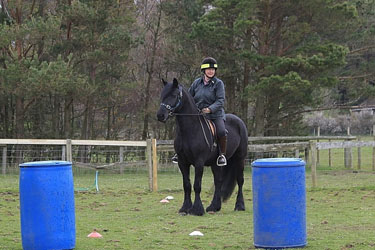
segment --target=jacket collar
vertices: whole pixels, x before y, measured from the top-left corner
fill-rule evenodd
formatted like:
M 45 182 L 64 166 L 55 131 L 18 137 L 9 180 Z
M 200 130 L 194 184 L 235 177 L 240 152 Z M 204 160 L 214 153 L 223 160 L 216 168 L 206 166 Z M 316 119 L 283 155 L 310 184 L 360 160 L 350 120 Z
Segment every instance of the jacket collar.
M 216 76 L 215 76 L 212 78 L 211 79 L 207 85 L 215 84 L 217 80 Z M 201 78 L 201 82 L 204 86 L 204 74 Z

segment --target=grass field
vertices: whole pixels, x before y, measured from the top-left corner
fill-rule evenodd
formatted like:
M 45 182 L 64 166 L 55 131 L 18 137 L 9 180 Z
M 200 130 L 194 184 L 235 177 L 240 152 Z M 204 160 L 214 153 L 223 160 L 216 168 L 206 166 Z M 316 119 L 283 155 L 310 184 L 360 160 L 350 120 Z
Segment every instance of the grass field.
M 249 169 L 245 171 L 245 186 L 244 191 L 246 206 L 246 212 L 234 212 L 234 196 L 225 204 L 220 212 L 199 217 L 193 216 L 180 216 L 177 212 L 182 204 L 183 195 L 182 188 L 182 179 L 179 173 L 159 173 L 159 192 L 154 193 L 148 192 L 148 180 L 147 173 L 126 173 L 122 175 L 99 174 L 99 193 L 92 191 L 75 193 L 76 216 L 76 249 L 219 249 L 253 249 L 253 224 L 251 182 L 251 173 Z M 319 188 L 312 189 L 309 170 L 306 174 L 307 202 L 307 231 L 308 245 L 303 249 L 375 249 L 375 172 L 340 171 L 325 171 L 318 176 Z M 0 176 L 0 249 L 22 250 L 20 226 L 18 175 Z M 202 198 L 205 208 L 212 199 L 211 190 L 213 182 L 210 169 L 206 169 L 202 189 Z M 94 174 L 75 175 L 74 180 L 75 188 L 92 187 L 94 180 Z M 104 237 L 97 239 L 86 237 L 95 228 Z M 165 205 L 158 201 L 171 194 L 175 199 Z M 204 237 L 193 237 L 188 234 L 197 230 L 204 233 Z

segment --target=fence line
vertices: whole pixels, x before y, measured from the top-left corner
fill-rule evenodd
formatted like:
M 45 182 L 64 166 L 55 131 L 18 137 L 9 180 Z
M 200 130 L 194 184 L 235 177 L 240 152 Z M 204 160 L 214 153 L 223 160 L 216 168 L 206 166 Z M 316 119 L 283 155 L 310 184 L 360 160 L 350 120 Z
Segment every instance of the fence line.
M 2 174 L 5 175 L 6 173 L 7 159 L 7 145 L 54 145 L 61 146 L 61 160 L 65 160 L 73 162 L 72 146 L 114 146 L 119 147 L 119 163 L 123 163 L 124 159 L 123 157 L 124 147 L 142 147 L 146 149 L 146 153 L 145 157 L 149 160 L 147 162 L 148 168 L 152 170 L 153 166 L 152 164 L 151 149 L 151 140 L 143 141 L 118 141 L 96 140 L 91 140 L 51 139 L 0 139 L 0 147 L 2 147 Z M 152 180 L 154 174 L 152 172 L 150 175 L 151 180 L 150 183 L 150 190 L 158 189 L 153 178 Z M 122 164 L 120 168 L 120 173 L 122 173 L 123 167 Z
M 265 137 L 249 137 L 248 140 L 249 142 L 256 141 L 280 141 L 282 140 L 287 141 L 285 140 L 294 141 L 301 141 L 320 140 L 354 140 L 358 137 L 354 136 L 267 136 Z
M 307 164 L 311 169 L 312 183 L 313 187 L 317 187 L 317 173 L 316 169 L 319 164 L 319 150 L 329 150 L 329 166 L 331 166 L 331 149 L 344 149 L 344 158 L 345 168 L 352 169 L 352 148 L 358 148 L 358 169 L 361 169 L 361 147 L 372 147 L 372 170 L 375 171 L 375 141 L 362 141 L 358 138 L 354 136 L 308 136 L 298 137 L 294 136 L 284 137 L 249 137 L 249 143 L 248 148 L 250 153 L 255 153 L 276 152 L 275 156 L 279 156 L 278 152 L 290 151 L 294 152 L 294 156 L 299 158 L 301 150 L 304 152 L 304 157 Z M 72 146 L 112 146 L 119 147 L 119 163 L 126 161 L 123 156 L 125 146 L 144 148 L 145 152 L 144 155 L 146 160 L 142 164 L 148 165 L 149 177 L 149 189 L 152 191 L 157 191 L 157 172 L 159 160 L 157 153 L 165 150 L 165 148 L 173 150 L 173 140 L 163 140 L 149 139 L 145 141 L 111 141 L 89 140 L 69 140 L 25 139 L 0 139 L 0 147 L 2 147 L 2 174 L 6 175 L 7 155 L 7 145 L 54 145 L 61 146 L 61 159 L 73 162 Z M 262 144 L 254 144 L 254 142 L 264 142 L 267 141 L 295 141 L 297 142 Z M 123 170 L 123 164 L 120 167 L 120 174 Z M 332 140 L 343 140 L 336 142 L 332 142 Z M 328 140 L 328 142 L 323 142 L 320 140 Z M 75 162 L 79 165 L 81 163 Z

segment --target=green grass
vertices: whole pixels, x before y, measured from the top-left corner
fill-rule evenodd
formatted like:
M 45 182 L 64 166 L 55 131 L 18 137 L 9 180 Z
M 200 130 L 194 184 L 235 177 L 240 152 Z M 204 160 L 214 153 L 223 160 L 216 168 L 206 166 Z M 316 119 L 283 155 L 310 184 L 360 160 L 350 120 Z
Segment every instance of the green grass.
M 100 192 L 75 192 L 76 218 L 76 249 L 218 249 L 253 249 L 253 225 L 251 179 L 251 173 L 248 169 L 245 173 L 245 186 L 244 191 L 246 206 L 246 212 L 233 212 L 235 196 L 223 205 L 222 211 L 215 214 L 206 214 L 200 217 L 192 216 L 180 216 L 177 212 L 183 201 L 182 179 L 179 173 L 159 173 L 159 192 L 154 193 L 148 192 L 148 180 L 147 173 L 128 173 L 121 175 L 103 174 L 99 176 Z M 371 172 L 335 171 L 326 171 L 318 176 L 318 188 L 312 189 L 309 170 L 306 177 L 307 197 L 307 220 L 308 246 L 304 249 L 375 249 L 375 174 Z M 18 175 L 0 176 L 0 249 L 22 250 L 20 224 Z M 206 168 L 202 189 L 202 199 L 205 207 L 209 205 L 212 195 L 210 191 L 213 182 L 210 170 Z M 92 187 L 94 180 L 94 174 L 74 176 L 75 188 Z M 86 238 L 94 228 L 104 236 L 100 239 Z M 169 194 L 176 198 L 167 204 L 159 203 Z M 196 230 L 202 231 L 204 237 L 192 237 L 188 234 Z

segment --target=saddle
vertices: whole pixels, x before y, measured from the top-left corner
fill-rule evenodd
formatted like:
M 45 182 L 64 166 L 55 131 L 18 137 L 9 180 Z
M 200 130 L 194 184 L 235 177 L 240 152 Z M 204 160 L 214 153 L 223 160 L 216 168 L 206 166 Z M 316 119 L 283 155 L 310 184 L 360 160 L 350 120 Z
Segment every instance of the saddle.
M 215 141 L 217 140 L 216 133 L 216 127 L 213 121 L 212 121 L 208 119 L 207 118 L 207 123 L 212 136 L 213 136 L 214 139 L 215 137 Z
M 214 122 L 210 120 L 205 117 L 204 119 L 210 132 L 213 139 L 213 143 L 211 147 L 211 151 L 213 151 L 217 146 L 218 139 L 216 129 L 215 123 Z M 206 136 L 204 132 L 205 139 L 207 144 L 209 145 L 208 141 Z M 226 134 L 228 134 L 228 130 L 226 128 L 225 130 Z
M 216 142 L 217 140 L 216 127 L 213 121 L 212 121 L 208 119 L 206 119 L 207 121 L 208 126 L 211 133 L 211 134 L 215 140 Z M 226 129 L 225 128 L 225 133 L 228 134 L 228 130 Z

